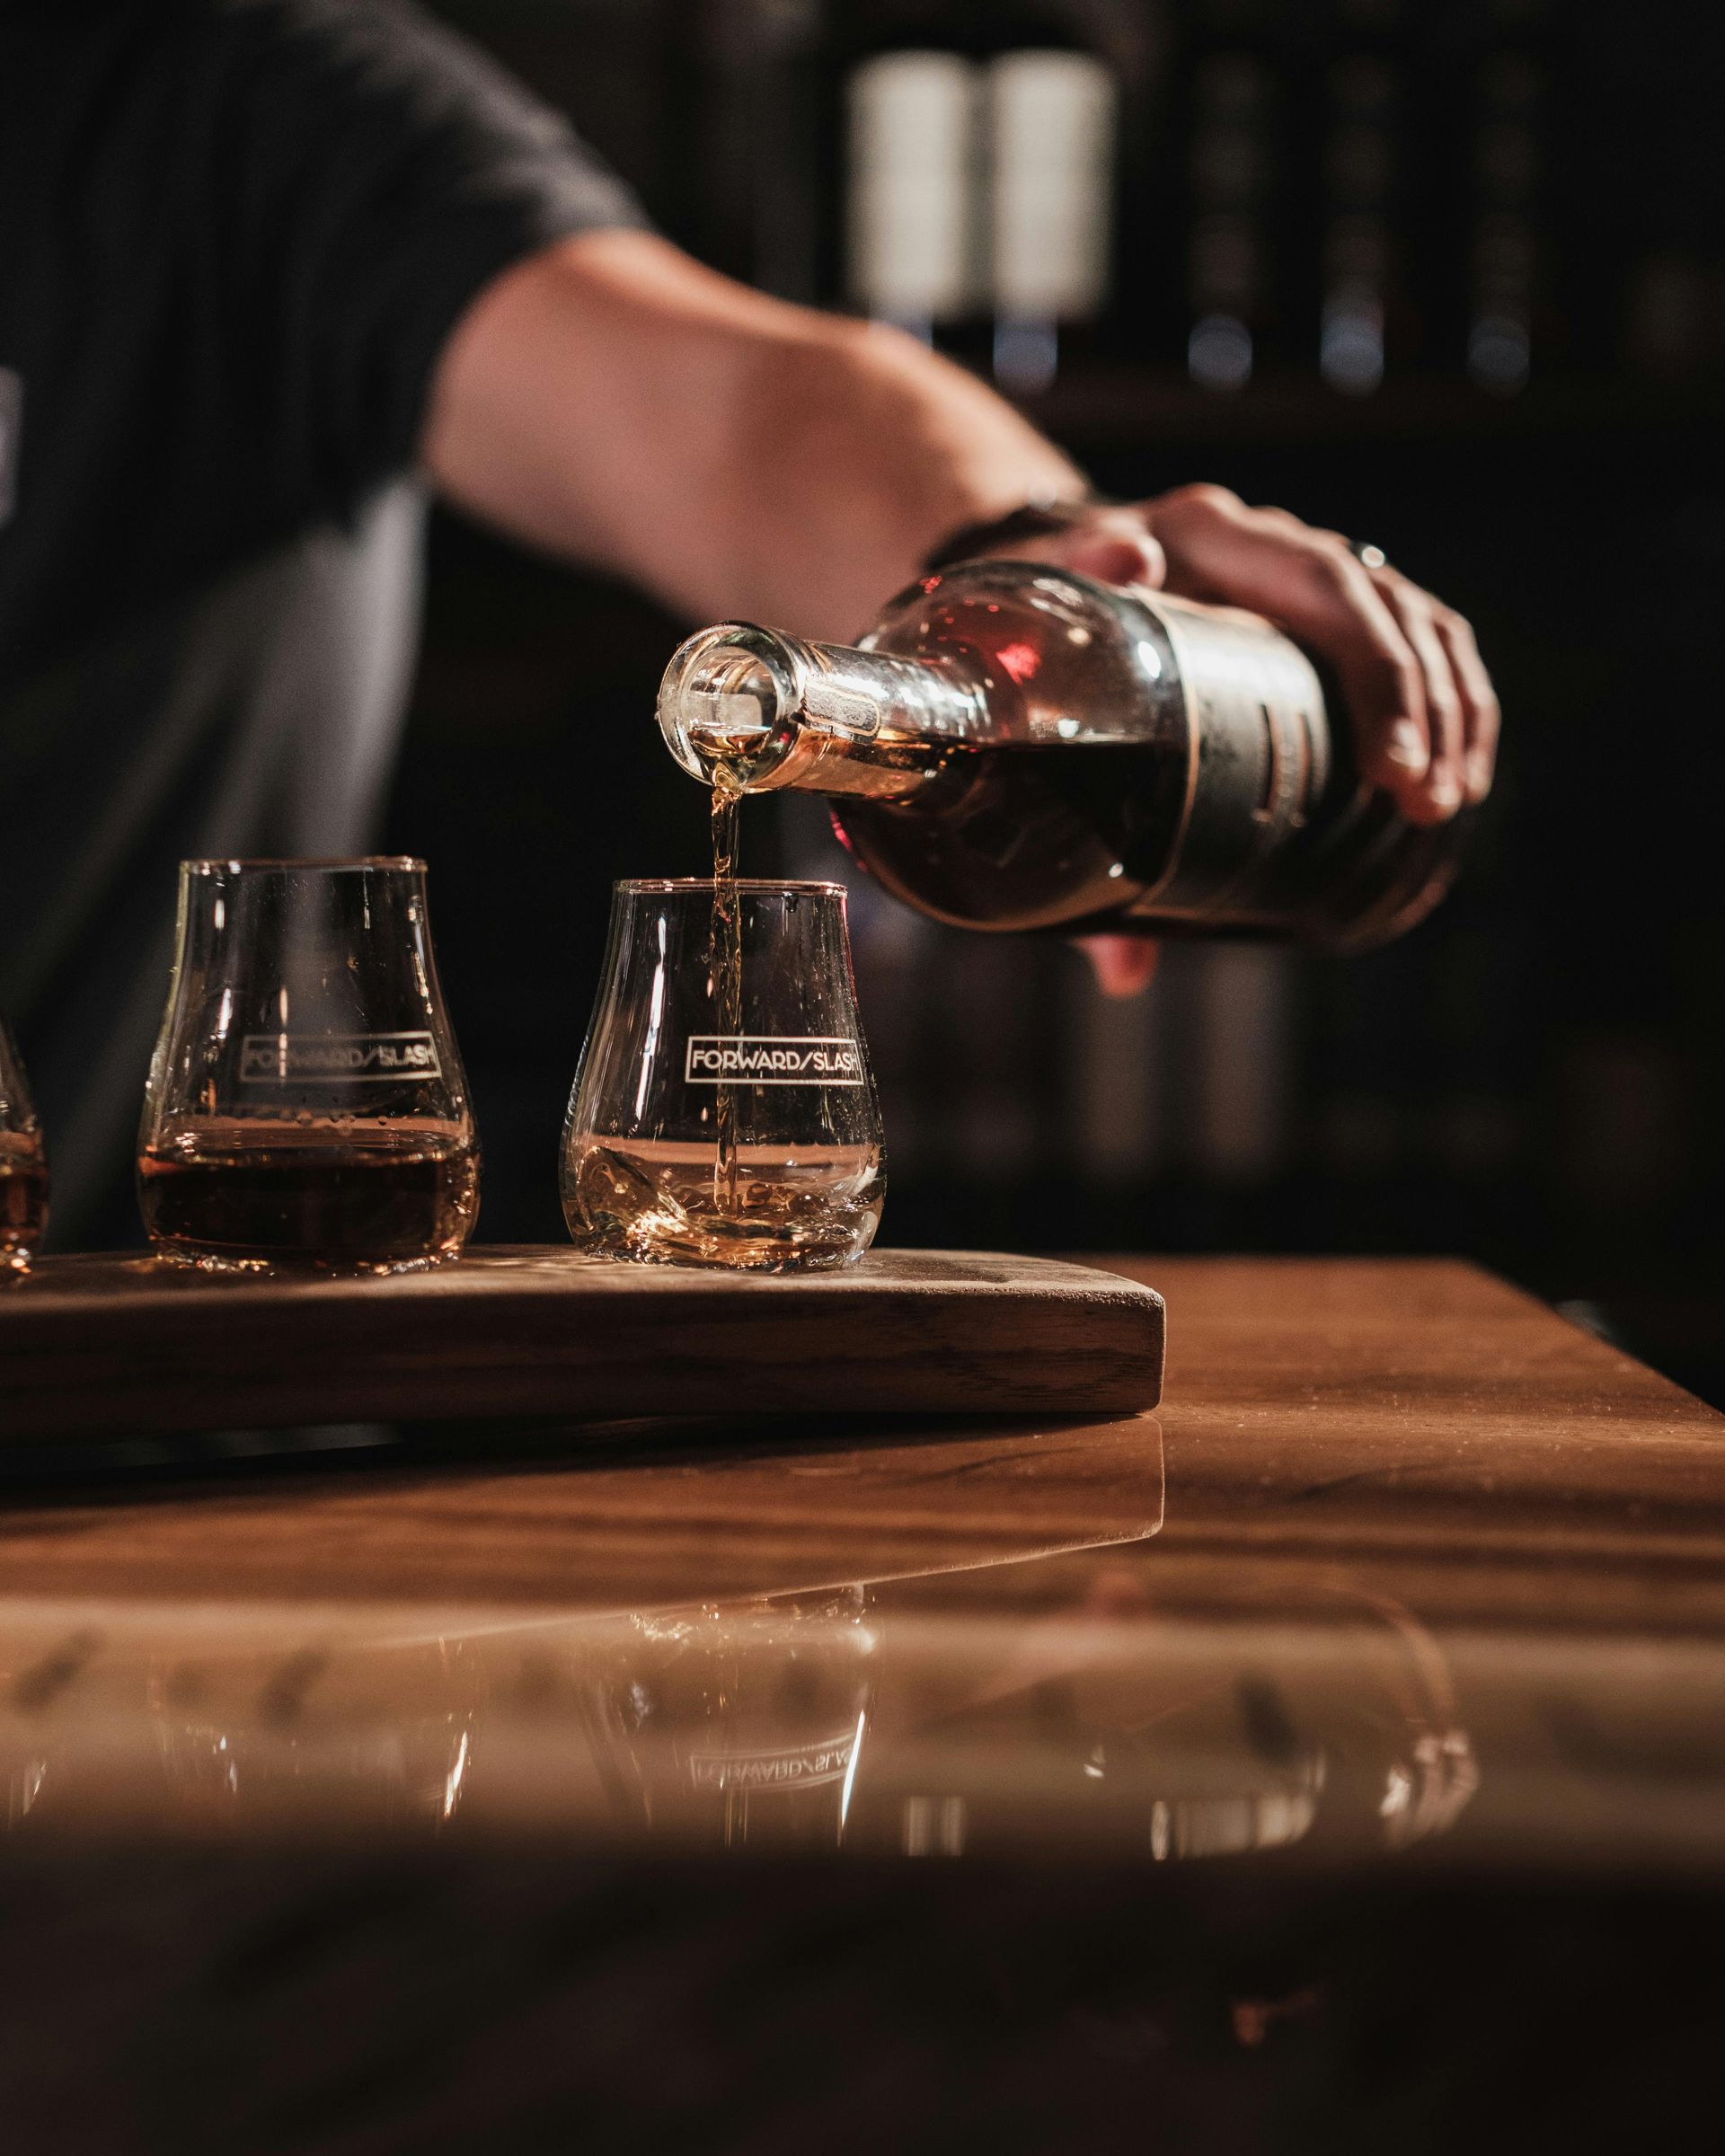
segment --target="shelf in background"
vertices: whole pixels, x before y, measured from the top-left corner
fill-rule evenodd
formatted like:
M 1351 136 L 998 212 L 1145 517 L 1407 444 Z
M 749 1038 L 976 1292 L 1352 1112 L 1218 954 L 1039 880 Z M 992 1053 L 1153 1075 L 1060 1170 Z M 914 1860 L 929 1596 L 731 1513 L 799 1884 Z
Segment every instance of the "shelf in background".
M 1075 367 L 1045 394 L 1022 401 L 1022 409 L 1043 429 L 1068 444 L 1131 449 L 1190 442 L 1322 446 L 1362 441 L 1502 440 L 1613 433 L 1685 435 L 1725 423 L 1725 386 L 1716 383 L 1633 385 L 1582 378 L 1536 384 L 1514 397 L 1498 397 L 1450 376 L 1424 376 L 1390 382 L 1370 396 L 1344 395 L 1302 374 L 1264 377 L 1237 393 L 1206 393 L 1175 374 L 1087 363 Z

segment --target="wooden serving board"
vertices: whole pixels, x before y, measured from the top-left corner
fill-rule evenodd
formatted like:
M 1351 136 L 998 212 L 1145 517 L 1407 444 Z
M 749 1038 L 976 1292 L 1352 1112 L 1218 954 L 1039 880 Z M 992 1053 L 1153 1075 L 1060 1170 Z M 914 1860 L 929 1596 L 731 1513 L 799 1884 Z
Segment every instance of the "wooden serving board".
M 1160 1395 L 1164 1327 L 1161 1297 L 1119 1276 L 1054 1260 L 986 1254 L 878 1250 L 844 1274 L 750 1276 L 630 1265 L 550 1247 L 482 1247 L 446 1269 L 384 1278 L 290 1280 L 206 1276 L 137 1257 L 53 1257 L 0 1286 L 0 1439 L 518 1415 L 597 1418 L 670 1415 L 933 1413 L 1112 1415 L 1154 1408 Z

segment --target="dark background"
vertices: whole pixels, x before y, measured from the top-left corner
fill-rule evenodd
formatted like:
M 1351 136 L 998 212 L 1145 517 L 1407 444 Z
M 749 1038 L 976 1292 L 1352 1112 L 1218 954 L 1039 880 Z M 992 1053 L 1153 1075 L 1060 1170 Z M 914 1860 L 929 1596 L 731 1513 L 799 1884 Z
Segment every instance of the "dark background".
M 558 104 L 637 188 L 666 232 L 712 263 L 790 296 L 842 305 L 843 88 L 854 61 L 881 48 L 1080 44 L 1109 60 L 1122 92 L 1112 304 L 1104 318 L 1066 336 L 1056 384 L 1027 409 L 1108 490 L 1130 497 L 1202 477 L 1369 540 L 1473 618 L 1507 712 L 1502 776 L 1463 883 L 1432 922 L 1382 954 L 1349 961 L 1243 947 L 1173 949 L 1142 1003 L 1107 1005 L 1064 946 L 943 932 L 852 886 L 863 1017 L 883 1081 L 892 1171 L 886 1239 L 963 1247 L 1455 1250 L 1499 1268 L 1724 1403 L 1725 1162 L 1712 1108 L 1721 1082 L 1720 604 L 1725 554 L 1725 159 L 1704 8 L 1540 5 L 1537 0 L 1343 0 L 1281 9 L 1244 0 L 1078 0 L 1037 7 L 887 6 L 820 0 L 451 0 L 438 7 Z M 428 637 L 388 842 L 430 857 L 444 978 L 473 1082 L 487 1155 L 482 1236 L 557 1238 L 556 1136 L 597 971 L 612 878 L 705 871 L 705 802 L 659 742 L 651 695 L 681 623 L 632 593 L 531 559 L 447 516 L 432 541 Z M 1255 121 L 1267 180 L 1245 205 L 1264 270 L 1252 305 L 1253 378 L 1233 394 L 1190 383 L 1196 119 L 1207 62 L 1248 57 L 1269 92 Z M 1369 395 L 1326 387 L 1317 365 L 1337 68 L 1366 57 L 1394 84 L 1384 378 Z M 1492 391 L 1468 378 L 1483 220 L 1509 213 L 1532 240 L 1527 381 Z M 834 869 L 818 813 L 759 804 L 744 815 L 745 870 Z M 986 323 L 942 332 L 957 357 L 986 367 Z

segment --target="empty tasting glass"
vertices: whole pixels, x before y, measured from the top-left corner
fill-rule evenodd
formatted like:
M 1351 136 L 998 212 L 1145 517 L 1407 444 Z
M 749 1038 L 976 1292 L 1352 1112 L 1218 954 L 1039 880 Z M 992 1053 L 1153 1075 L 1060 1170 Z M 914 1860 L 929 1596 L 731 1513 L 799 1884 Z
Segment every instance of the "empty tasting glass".
M 886 1186 L 879 1107 L 856 1012 L 843 888 L 835 884 L 682 879 L 619 882 L 615 892 L 606 967 L 567 1117 L 562 1163 L 562 1206 L 572 1237 L 584 1249 L 627 1259 L 768 1270 L 836 1268 L 858 1259 L 874 1237 Z
M 194 861 L 181 864 L 176 954 L 164 1021 L 151 1068 L 140 1137 L 138 1183 L 143 1219 L 158 1254 L 211 1269 L 314 1268 L 332 1272 L 394 1272 L 453 1258 L 470 1234 L 477 1210 L 479 1157 L 464 1074 L 438 979 L 427 918 L 423 862 L 400 858 L 332 862 Z
M 46 1225 L 48 1208 L 48 1170 L 41 1130 L 27 1088 L 22 1067 L 4 1018 L 0 1014 L 0 1274 L 24 1269 L 40 1242 Z

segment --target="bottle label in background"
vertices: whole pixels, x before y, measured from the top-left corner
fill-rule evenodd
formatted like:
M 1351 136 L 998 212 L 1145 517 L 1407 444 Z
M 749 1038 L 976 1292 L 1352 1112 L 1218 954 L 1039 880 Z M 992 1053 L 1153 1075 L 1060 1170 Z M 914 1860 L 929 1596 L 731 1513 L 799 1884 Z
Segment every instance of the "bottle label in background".
M 240 1082 L 244 1084 L 358 1083 L 399 1079 L 426 1080 L 442 1075 L 435 1042 L 429 1030 L 346 1035 L 301 1035 L 279 1034 L 243 1037 Z
M 695 1084 L 747 1083 L 761 1084 L 861 1085 L 865 1082 L 859 1045 L 845 1037 L 692 1036 L 686 1049 L 686 1082 Z

